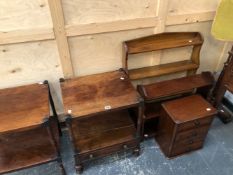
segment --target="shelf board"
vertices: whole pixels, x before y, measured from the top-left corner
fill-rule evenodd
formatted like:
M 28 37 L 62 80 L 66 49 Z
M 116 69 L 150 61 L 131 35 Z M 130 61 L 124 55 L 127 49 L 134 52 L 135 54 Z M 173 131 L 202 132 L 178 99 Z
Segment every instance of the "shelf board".
M 178 78 L 176 79 L 163 81 L 147 85 L 143 85 L 138 87 L 138 89 L 140 93 L 146 101 L 149 101 L 161 98 L 163 98 L 171 96 L 190 92 L 194 89 L 203 87 L 212 86 L 214 82 L 214 80 L 210 72 L 203 72 L 202 74 L 194 75 L 186 77 Z
M 51 143 L 50 137 L 45 129 L 46 128 L 38 128 L 33 130 L 25 132 L 20 132 L 12 134 L 11 135 L 7 134 L 1 135 L 0 140 L 0 174 L 14 171 L 18 170 L 45 163 L 56 160 L 57 156 L 57 153 L 55 147 Z
M 129 70 L 129 76 L 131 80 L 135 80 L 139 79 L 146 78 L 154 77 L 168 74 L 180 72 L 197 69 L 200 66 L 196 64 L 191 62 L 190 60 L 186 60 L 184 61 L 174 62 L 172 63 L 164 64 L 148 67 L 140 68 Z
M 134 124 L 127 110 L 122 110 L 120 111 L 112 112 L 94 116 L 83 119 L 77 121 L 72 123 L 72 130 L 73 128 L 75 146 L 76 146 L 80 153 L 84 153 L 100 149 L 122 143 L 134 140 L 135 139 L 136 129 Z
M 203 43 L 203 39 L 201 35 L 199 33 L 195 32 L 186 32 L 180 33 L 173 32 L 169 33 L 163 33 L 136 39 L 130 40 L 125 42 L 126 47 L 129 54 L 138 54 L 136 53 L 155 51 L 166 49 L 189 46 L 200 45 Z

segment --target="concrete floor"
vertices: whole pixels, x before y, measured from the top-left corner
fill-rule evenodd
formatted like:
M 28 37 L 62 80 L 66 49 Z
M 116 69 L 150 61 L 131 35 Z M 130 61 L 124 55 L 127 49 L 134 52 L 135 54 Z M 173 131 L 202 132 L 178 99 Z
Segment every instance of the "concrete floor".
M 139 157 L 135 157 L 129 152 L 117 154 L 101 159 L 93 161 L 85 165 L 85 169 L 82 175 L 233 175 L 233 122 L 226 125 L 222 124 L 216 117 L 208 134 L 208 135 L 203 149 L 170 160 L 166 159 L 153 139 L 146 140 L 141 146 L 143 151 Z M 15 173 L 7 174 L 10 175 L 57 175 L 61 174 L 56 163 L 49 163 L 51 164 L 43 165 L 38 167 L 20 171 Z M 72 152 L 66 132 L 65 131 L 62 140 L 63 145 L 62 148 L 62 155 L 65 167 L 68 175 L 75 175 L 74 164 L 72 156 Z

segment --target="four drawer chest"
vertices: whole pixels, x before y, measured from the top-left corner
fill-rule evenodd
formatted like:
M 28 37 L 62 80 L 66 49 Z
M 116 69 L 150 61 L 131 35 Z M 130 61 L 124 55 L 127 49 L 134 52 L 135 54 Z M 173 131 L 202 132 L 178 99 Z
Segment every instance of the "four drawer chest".
M 168 101 L 162 104 L 161 116 L 160 121 L 158 127 L 158 134 L 155 136 L 156 140 L 164 154 L 168 157 L 172 157 L 201 148 L 203 145 L 206 136 L 213 119 L 217 112 L 215 108 L 214 108 L 205 100 L 201 96 L 197 95 L 190 96 L 179 99 Z

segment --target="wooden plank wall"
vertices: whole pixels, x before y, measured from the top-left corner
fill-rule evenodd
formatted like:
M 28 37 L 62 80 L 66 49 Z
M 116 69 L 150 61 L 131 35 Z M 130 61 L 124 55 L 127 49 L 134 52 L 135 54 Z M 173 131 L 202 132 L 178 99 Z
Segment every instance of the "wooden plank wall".
M 1 9 L 0 14 L 0 73 L 1 81 L 0 88 L 10 87 L 42 81 L 46 79 L 51 82 L 53 91 L 59 114 L 63 111 L 58 79 L 62 76 L 66 78 L 104 72 L 117 69 L 121 67 L 122 47 L 122 41 L 161 32 L 180 31 L 199 31 L 204 35 L 205 41 L 201 54 L 201 67 L 199 71 L 205 70 L 216 71 L 221 70 L 227 51 L 229 44 L 214 39 L 210 34 L 211 25 L 219 0 L 126 0 L 104 0 L 37 0 L 17 0 L 11 1 L 5 0 L 1 0 L 0 5 Z M 129 64 L 131 68 L 158 64 L 178 60 L 187 59 L 190 53 L 190 49 L 178 49 L 174 50 L 169 50 L 165 53 L 157 52 L 134 56 Z

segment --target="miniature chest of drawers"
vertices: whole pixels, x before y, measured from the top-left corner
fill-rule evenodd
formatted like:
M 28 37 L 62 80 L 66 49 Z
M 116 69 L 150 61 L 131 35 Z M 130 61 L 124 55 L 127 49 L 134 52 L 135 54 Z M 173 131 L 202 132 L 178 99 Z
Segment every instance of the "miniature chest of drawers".
M 100 74 L 92 75 L 65 80 L 61 80 L 61 85 L 64 105 L 67 116 L 66 122 L 68 127 L 75 154 L 76 168 L 78 173 L 82 172 L 84 162 L 124 150 L 133 150 L 135 154 L 139 154 L 140 144 L 140 138 L 143 103 L 139 95 L 130 82 L 124 71 L 119 70 Z
M 158 133 L 155 138 L 161 149 L 168 158 L 172 157 L 192 151 L 197 149 L 202 148 L 204 141 L 215 114 L 216 114 L 216 109 L 211 106 L 208 102 L 198 95 L 194 95 L 166 102 L 162 104 L 161 118 L 158 127 Z

